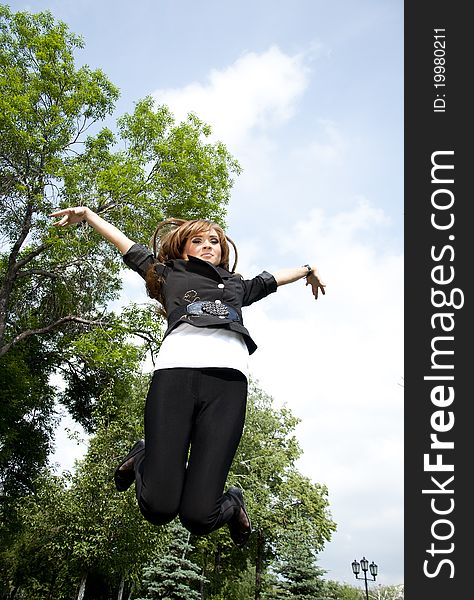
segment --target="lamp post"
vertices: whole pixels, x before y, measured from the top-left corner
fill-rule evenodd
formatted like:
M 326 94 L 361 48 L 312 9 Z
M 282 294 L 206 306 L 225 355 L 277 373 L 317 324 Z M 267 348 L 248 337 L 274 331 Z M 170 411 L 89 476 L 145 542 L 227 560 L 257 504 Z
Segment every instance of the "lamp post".
M 369 600 L 368 592 L 367 573 L 369 570 L 372 577 L 371 581 L 375 581 L 378 571 L 378 566 L 373 562 L 369 565 L 368 561 L 364 556 L 359 563 L 356 559 L 352 563 L 352 570 L 357 580 L 358 579 L 364 579 L 365 585 L 366 600 Z M 363 573 L 363 577 L 359 575 L 362 568 Z

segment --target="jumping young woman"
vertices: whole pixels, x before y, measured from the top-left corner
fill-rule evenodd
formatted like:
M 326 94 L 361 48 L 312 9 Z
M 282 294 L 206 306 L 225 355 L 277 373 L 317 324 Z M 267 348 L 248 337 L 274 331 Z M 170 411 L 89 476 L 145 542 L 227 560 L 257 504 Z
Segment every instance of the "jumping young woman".
M 315 267 L 308 265 L 280 270 L 272 274 L 264 271 L 252 279 L 245 280 L 235 272 L 237 253 L 235 246 L 218 224 L 205 220 L 168 219 L 159 224 L 152 239 L 152 250 L 135 243 L 117 228 L 85 206 L 55 211 L 51 216 L 60 218 L 54 225 L 65 226 L 85 221 L 120 251 L 126 264 L 145 279 L 148 294 L 159 302 L 167 318 L 167 325 L 146 401 L 144 429 L 146 438 L 137 442 L 116 468 L 114 477 L 117 490 L 124 491 L 135 482 L 138 504 L 145 518 L 153 524 L 166 524 L 178 516 L 185 527 L 195 535 L 207 534 L 227 524 L 234 543 L 240 547 L 246 543 L 251 533 L 251 525 L 240 488 L 231 487 L 224 493 L 227 476 L 241 437 L 244 424 L 247 392 L 247 358 L 257 348 L 243 322 L 241 309 L 277 290 L 279 286 L 305 278 L 316 299 L 326 291 Z M 229 266 L 229 244 L 233 246 L 235 258 L 233 268 Z

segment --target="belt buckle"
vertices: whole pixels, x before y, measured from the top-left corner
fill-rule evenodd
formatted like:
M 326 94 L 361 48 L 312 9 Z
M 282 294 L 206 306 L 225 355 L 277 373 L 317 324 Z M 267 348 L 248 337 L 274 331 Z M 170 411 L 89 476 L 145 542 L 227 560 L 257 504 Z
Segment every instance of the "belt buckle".
M 229 315 L 229 311 L 227 307 L 220 302 L 216 302 L 208 301 L 201 304 L 201 309 L 204 313 L 209 314 L 213 316 L 217 316 L 221 318 L 224 318 Z

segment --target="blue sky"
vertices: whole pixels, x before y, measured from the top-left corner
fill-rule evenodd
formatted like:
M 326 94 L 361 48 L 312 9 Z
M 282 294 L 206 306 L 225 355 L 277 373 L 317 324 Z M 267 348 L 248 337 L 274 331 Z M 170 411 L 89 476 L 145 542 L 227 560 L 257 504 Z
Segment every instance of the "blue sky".
M 251 358 L 250 370 L 279 406 L 286 403 L 301 420 L 297 431 L 304 453 L 299 465 L 303 473 L 329 487 L 331 509 L 339 530 L 318 560 L 329 578 L 356 584 L 349 563 L 364 556 L 378 564 L 380 584 L 403 583 L 403 228 L 403 2 L 399 0 L 326 1 L 288 0 L 223 2 L 211 1 L 38 0 L 9 2 L 12 10 L 49 10 L 83 37 L 86 45 L 77 60 L 102 69 L 122 92 L 110 125 L 145 95 L 152 94 L 159 103 L 167 103 L 179 119 L 192 109 L 213 127 L 214 139 L 222 140 L 244 168 L 235 185 L 229 210 L 228 231 L 239 247 L 239 271 L 248 277 L 265 270 L 315 262 L 327 286 L 327 295 L 315 302 L 301 281 L 285 287 L 265 301 L 248 308 L 244 317 L 260 348 Z M 126 273 L 123 299 L 146 301 L 140 279 L 133 273 Z M 63 456 L 74 451 L 62 437 L 57 439 Z

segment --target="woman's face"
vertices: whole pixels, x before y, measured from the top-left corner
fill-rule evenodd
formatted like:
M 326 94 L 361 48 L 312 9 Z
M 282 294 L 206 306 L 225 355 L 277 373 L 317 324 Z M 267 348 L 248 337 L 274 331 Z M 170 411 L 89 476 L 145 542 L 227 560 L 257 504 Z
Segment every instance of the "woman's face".
M 209 262 L 217 267 L 220 263 L 222 254 L 221 247 L 218 235 L 214 228 L 209 229 L 211 230 L 201 232 L 187 239 L 182 256 L 186 259 L 190 256 L 196 257 Z

